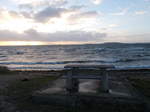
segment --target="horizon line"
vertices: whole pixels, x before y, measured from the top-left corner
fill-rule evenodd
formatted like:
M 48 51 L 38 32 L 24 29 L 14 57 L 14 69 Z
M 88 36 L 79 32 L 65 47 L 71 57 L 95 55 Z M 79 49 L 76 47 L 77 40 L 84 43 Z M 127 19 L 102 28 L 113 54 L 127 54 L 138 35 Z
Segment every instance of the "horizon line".
M 43 44 L 32 44 L 20 45 L 22 44 L 17 45 L 13 44 L 15 45 L 1 45 L 0 43 L 0 47 L 4 47 L 2 46 L 7 47 L 11 46 L 9 47 L 14 46 L 48 46 L 59 45 L 63 45 L 61 46 L 66 45 L 92 45 L 96 44 L 94 45 L 99 44 L 150 44 L 150 42 L 102 42 L 100 43 L 66 43 L 68 44 L 63 43 L 59 43 L 45 44 L 47 43 Z

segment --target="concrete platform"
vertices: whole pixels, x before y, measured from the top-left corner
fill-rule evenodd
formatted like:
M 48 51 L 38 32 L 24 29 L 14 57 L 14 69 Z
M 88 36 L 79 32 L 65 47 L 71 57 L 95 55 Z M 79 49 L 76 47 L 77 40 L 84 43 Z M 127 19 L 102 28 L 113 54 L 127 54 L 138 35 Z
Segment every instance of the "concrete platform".
M 65 79 L 61 79 L 61 78 L 53 82 L 53 84 L 48 88 L 43 90 L 37 91 L 33 94 L 33 100 L 38 103 L 47 104 L 66 105 L 83 105 L 95 103 L 95 104 L 108 103 L 112 103 L 112 104 L 117 102 L 124 104 L 130 103 L 133 104 L 142 104 L 143 102 L 138 98 L 135 95 L 134 91 L 132 91 L 127 87 L 123 84 L 125 83 L 116 79 L 118 78 L 109 81 L 109 87 L 110 89 L 108 93 L 107 93 L 100 91 L 101 84 L 100 86 L 100 80 L 86 79 L 80 79 L 79 82 L 79 91 L 78 93 L 70 94 L 67 93 L 65 88 L 66 86 Z

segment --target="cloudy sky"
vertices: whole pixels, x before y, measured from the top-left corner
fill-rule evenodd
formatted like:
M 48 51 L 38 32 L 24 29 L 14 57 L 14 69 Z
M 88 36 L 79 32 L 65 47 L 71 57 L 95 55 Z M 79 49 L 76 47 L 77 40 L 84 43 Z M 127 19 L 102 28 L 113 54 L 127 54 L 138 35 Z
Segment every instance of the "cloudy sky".
M 77 44 L 92 43 L 115 42 L 150 42 L 150 0 L 0 0 L 0 45 L 21 45 L 54 44 Z

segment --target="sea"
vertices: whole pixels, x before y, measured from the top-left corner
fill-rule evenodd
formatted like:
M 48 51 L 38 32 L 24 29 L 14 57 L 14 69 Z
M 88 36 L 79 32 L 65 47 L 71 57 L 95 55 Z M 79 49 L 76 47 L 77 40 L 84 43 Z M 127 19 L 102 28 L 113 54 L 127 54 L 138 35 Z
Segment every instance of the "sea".
M 72 64 L 101 64 L 108 65 L 106 64 L 112 65 L 116 65 L 114 66 L 118 69 L 143 68 L 150 68 L 150 43 L 134 43 L 136 44 L 130 43 L 106 43 L 102 44 L 95 44 L 75 45 L 55 45 L 35 46 L 1 46 L 0 49 L 0 66 L 7 66 L 9 69 L 14 70 L 59 70 L 63 69 L 65 65 Z

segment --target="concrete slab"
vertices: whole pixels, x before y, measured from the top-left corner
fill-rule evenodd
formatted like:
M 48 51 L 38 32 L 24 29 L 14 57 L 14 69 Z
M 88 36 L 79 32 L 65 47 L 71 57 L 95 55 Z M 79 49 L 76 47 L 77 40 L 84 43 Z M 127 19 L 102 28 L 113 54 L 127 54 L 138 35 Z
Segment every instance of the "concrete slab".
M 110 88 L 109 93 L 105 93 L 100 91 L 100 89 L 101 85 L 100 80 L 86 79 L 80 79 L 79 82 L 79 91 L 78 93 L 70 94 L 67 93 L 65 88 L 66 86 L 65 79 L 61 79 L 61 78 L 53 82 L 53 84 L 48 88 L 40 91 L 36 91 L 33 95 L 33 99 L 37 102 L 55 104 L 62 105 L 67 103 L 72 105 L 73 104 L 77 101 L 78 103 L 86 101 L 88 102 L 90 101 L 99 103 L 107 101 L 110 103 L 115 102 L 125 102 L 143 103 L 136 97 L 135 97 L 133 93 L 131 93 L 135 91 L 130 91 L 124 84 L 124 82 L 116 79 L 115 81 L 113 77 L 113 80 L 110 80 L 109 83 Z

